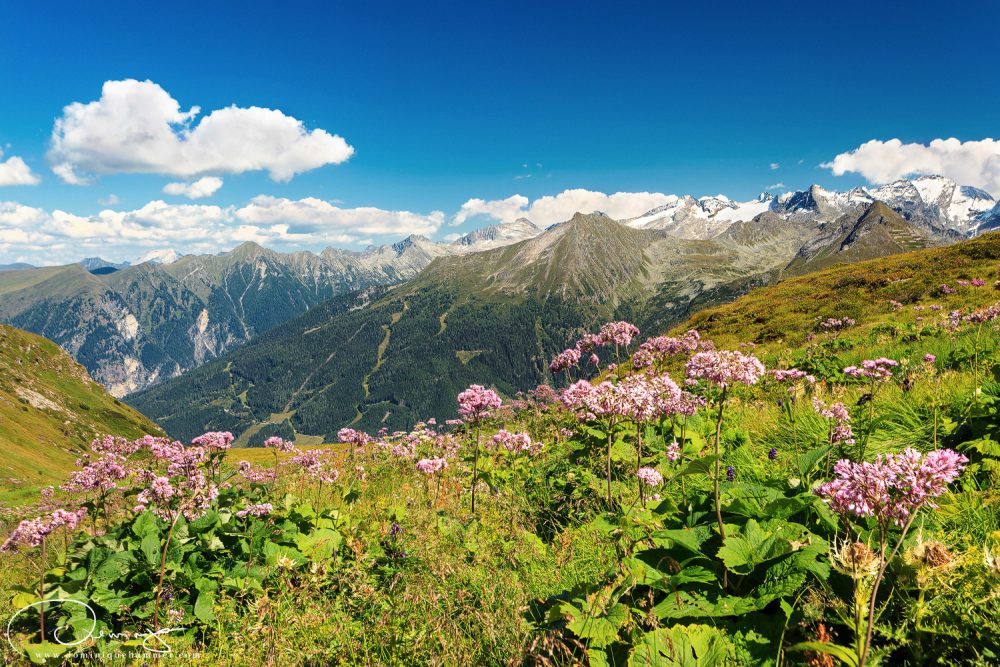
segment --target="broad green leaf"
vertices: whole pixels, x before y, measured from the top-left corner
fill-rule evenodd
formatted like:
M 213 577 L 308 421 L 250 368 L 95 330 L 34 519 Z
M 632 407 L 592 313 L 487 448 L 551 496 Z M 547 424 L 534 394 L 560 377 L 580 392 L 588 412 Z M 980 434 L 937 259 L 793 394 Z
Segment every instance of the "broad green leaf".
M 215 616 L 213 608 L 215 599 L 213 593 L 209 591 L 200 591 L 194 606 L 194 613 L 195 617 L 204 623 L 211 623 L 215 621 Z
M 147 533 L 142 538 L 141 545 L 141 549 L 146 558 L 146 562 L 151 566 L 155 566 L 159 564 L 162 557 L 161 548 L 161 544 L 158 532 L 154 533 Z
M 688 625 L 659 629 L 646 633 L 630 652 L 628 666 L 633 667 L 712 667 L 725 664 L 729 652 L 725 637 L 720 630 L 704 625 Z
M 307 535 L 301 534 L 296 536 L 295 543 L 298 548 L 305 556 L 314 561 L 330 559 L 343 543 L 343 536 L 338 532 L 331 529 L 319 529 Z

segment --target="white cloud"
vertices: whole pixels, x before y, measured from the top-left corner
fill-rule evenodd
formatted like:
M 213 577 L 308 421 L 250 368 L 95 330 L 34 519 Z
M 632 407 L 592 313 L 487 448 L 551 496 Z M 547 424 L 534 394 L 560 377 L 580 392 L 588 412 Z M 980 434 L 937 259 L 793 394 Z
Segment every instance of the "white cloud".
M 37 185 L 41 180 L 19 156 L 11 156 L 5 161 L 0 161 L 0 186 Z M 0 159 L 3 155 L 3 151 L 0 149 Z
M 777 183 L 766 186 L 766 190 L 785 189 L 786 185 L 782 182 Z
M 458 225 L 477 215 L 483 215 L 504 222 L 512 221 L 520 217 L 526 217 L 537 225 L 544 226 L 570 219 L 577 212 L 588 213 L 601 210 L 614 219 L 625 219 L 639 216 L 656 207 L 672 203 L 677 199 L 675 195 L 646 192 L 621 192 L 610 194 L 582 189 L 570 189 L 555 195 L 544 196 L 529 203 L 529 199 L 521 195 L 515 195 L 502 200 L 471 199 L 464 203 L 453 219 L 453 224 Z
M 207 176 L 190 183 L 180 182 L 175 182 L 169 183 L 163 188 L 163 192 L 168 195 L 183 196 L 193 199 L 198 199 L 211 196 L 221 188 L 223 184 L 223 179 L 212 176 Z
M 66 106 L 54 125 L 49 156 L 53 171 L 67 183 L 86 183 L 95 175 L 118 173 L 154 173 L 187 178 L 209 174 L 237 173 L 264 170 L 276 181 L 288 181 L 296 175 L 329 164 L 339 164 L 350 158 L 354 150 L 343 138 L 321 129 L 307 130 L 302 122 L 277 110 L 258 107 L 244 108 L 233 106 L 213 111 L 198 119 L 201 109 L 195 106 L 185 112 L 173 97 L 153 81 L 122 80 L 104 82 L 100 100 L 87 103 L 75 102 Z
M 254 197 L 249 204 L 236 211 L 236 217 L 243 222 L 258 225 L 267 224 L 288 223 L 292 229 L 307 230 L 311 233 L 324 230 L 350 231 L 363 234 L 383 235 L 418 234 L 428 236 L 436 233 L 445 220 L 444 212 L 436 211 L 426 215 L 405 211 L 389 211 L 372 207 L 342 208 L 330 202 L 311 197 L 298 200 L 263 196 Z
M 771 162 L 769 166 L 771 170 L 776 170 L 780 168 L 780 163 L 775 162 Z
M 975 186 L 995 194 L 1000 193 L 1000 141 L 989 138 L 978 141 L 963 142 L 955 138 L 933 140 L 929 144 L 911 143 L 905 144 L 897 138 L 886 141 L 871 140 L 851 151 L 839 154 L 832 161 L 819 165 L 839 176 L 849 172 L 858 173 L 872 183 L 885 183 L 908 176 L 934 174 L 946 176 L 960 184 Z
M 116 194 L 112 193 L 105 198 L 98 199 L 98 204 L 104 207 L 117 206 L 120 202 L 120 198 Z
M 126 211 L 106 209 L 92 215 L 81 215 L 62 210 L 47 211 L 13 202 L 0 202 L 0 263 L 11 261 L 28 261 L 35 264 L 71 263 L 87 256 L 98 255 L 110 260 L 134 260 L 149 251 L 170 248 L 182 253 L 217 253 L 249 240 L 282 251 L 317 250 L 332 244 L 362 246 L 375 242 L 391 242 L 410 234 L 433 235 L 443 224 L 446 216 L 438 211 L 424 215 L 407 211 L 390 211 L 372 207 L 344 208 L 316 198 L 294 200 L 258 196 L 242 207 L 198 204 L 173 204 L 160 200 L 151 201 L 139 208 Z

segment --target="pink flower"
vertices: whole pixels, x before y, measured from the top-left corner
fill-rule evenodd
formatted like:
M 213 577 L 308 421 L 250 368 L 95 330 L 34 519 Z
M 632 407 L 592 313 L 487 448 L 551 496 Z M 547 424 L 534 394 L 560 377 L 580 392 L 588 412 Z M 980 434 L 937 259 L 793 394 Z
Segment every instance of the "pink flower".
M 971 281 L 971 285 L 976 287 L 980 287 L 984 286 L 986 283 L 985 279 L 979 278 L 975 278 Z
M 681 448 L 678 442 L 674 440 L 668 447 L 666 451 L 666 456 L 669 461 L 674 462 L 680 458 L 681 454 Z
M 236 516 L 241 519 L 250 516 L 261 517 L 269 515 L 273 512 L 273 505 L 270 503 L 262 503 L 258 504 L 253 504 L 243 509 L 236 512 Z
M 294 450 L 294 442 L 288 441 L 276 436 L 272 436 L 265 440 L 264 445 L 267 448 L 271 448 L 284 453 L 288 453 Z
M 602 343 L 606 345 L 614 345 L 623 347 L 627 347 L 639 333 L 638 328 L 626 321 L 609 322 L 602 326 L 598 335 Z
M 854 319 L 847 317 L 841 318 L 828 318 L 820 322 L 820 328 L 826 331 L 839 331 L 855 325 L 856 323 Z
M 831 509 L 839 514 L 860 517 L 874 517 L 883 528 L 893 524 L 903 527 L 922 506 L 936 507 L 932 499 L 944 494 L 949 484 L 957 478 L 968 462 L 966 457 L 950 449 L 936 450 L 923 455 L 909 447 L 898 455 L 878 456 L 875 462 L 855 463 L 843 458 L 833 467 L 837 478 L 818 487 L 817 494 L 829 500 Z
M 581 357 L 581 351 L 576 348 L 569 348 L 560 353 L 554 358 L 550 364 L 550 371 L 554 373 L 563 371 L 567 369 L 578 365 Z
M 850 366 L 843 369 L 844 374 L 851 376 L 870 379 L 877 382 L 883 382 L 892 378 L 894 368 L 900 364 L 895 360 L 882 357 L 877 359 L 863 360 L 861 367 L 854 366 Z
M 230 449 L 232 443 L 234 439 L 233 433 L 227 432 L 206 432 L 206 433 L 192 440 L 192 444 L 202 446 L 209 451 L 224 451 Z
M 687 363 L 687 378 L 695 381 L 703 379 L 714 385 L 725 388 L 737 383 L 749 385 L 756 384 L 765 371 L 763 364 L 754 355 L 746 355 L 737 351 L 713 350 L 695 354 Z
M 69 511 L 62 509 L 57 509 L 49 515 L 29 520 L 23 520 L 0 546 L 0 552 L 7 552 L 16 551 L 21 545 L 31 548 L 39 546 L 56 528 L 64 526 L 70 531 L 75 530 L 78 524 L 86 514 L 86 509 L 81 509 L 74 511 Z
M 655 469 L 650 467 L 643 467 L 638 469 L 637 476 L 644 484 L 650 487 L 655 487 L 661 485 L 663 482 L 663 477 L 661 473 Z
M 416 464 L 417 470 L 429 476 L 436 474 L 446 468 L 448 464 L 446 459 L 442 458 L 425 458 L 420 460 Z
M 502 398 L 494 391 L 473 383 L 469 388 L 458 394 L 457 399 L 459 406 L 458 412 L 463 418 L 473 421 L 477 421 L 488 416 L 492 410 L 499 408 L 502 404 Z

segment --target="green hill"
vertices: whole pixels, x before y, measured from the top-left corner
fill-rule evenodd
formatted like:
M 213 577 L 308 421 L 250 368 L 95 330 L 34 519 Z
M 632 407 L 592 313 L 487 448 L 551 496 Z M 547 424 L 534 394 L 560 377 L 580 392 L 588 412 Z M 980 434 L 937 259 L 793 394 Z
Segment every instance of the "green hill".
M 86 450 L 94 438 L 107 434 L 133 437 L 149 433 L 156 434 L 161 432 L 157 426 L 135 410 L 112 397 L 88 375 L 86 370 L 51 341 L 12 327 L 0 325 L 0 500 L 16 500 L 36 492 L 39 487 L 62 482 L 79 454 Z

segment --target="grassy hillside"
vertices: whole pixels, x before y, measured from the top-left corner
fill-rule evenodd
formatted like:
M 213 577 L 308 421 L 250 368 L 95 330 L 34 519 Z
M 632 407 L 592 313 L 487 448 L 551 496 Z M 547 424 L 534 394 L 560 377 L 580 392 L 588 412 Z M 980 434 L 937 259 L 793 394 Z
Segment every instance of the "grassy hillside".
M 0 325 L 0 501 L 16 501 L 34 496 L 39 487 L 62 482 L 78 455 L 87 449 L 92 439 L 107 433 L 132 437 L 148 433 L 160 433 L 159 428 L 139 413 L 108 395 L 104 389 L 90 378 L 86 371 L 55 344 L 41 337 L 10 327 Z
M 800 368 L 816 378 L 782 381 L 765 374 L 754 384 L 733 383 L 724 391 L 700 381 L 682 382 L 691 351 L 657 365 L 706 404 L 686 416 L 671 409 L 656 417 L 590 417 L 544 401 L 513 402 L 462 427 L 421 426 L 411 433 L 377 435 L 365 446 L 290 452 L 272 480 L 267 467 L 280 457 L 269 450 L 237 451 L 211 448 L 197 475 L 170 475 L 176 493 L 151 504 L 161 515 L 134 510 L 132 495 L 109 494 L 99 536 L 81 534 L 44 580 L 47 591 L 64 591 L 96 605 L 101 631 L 118 632 L 155 615 L 177 628 L 167 639 L 177 664 L 714 665 L 993 665 L 1000 655 L 1000 401 L 1000 332 L 988 306 L 1000 298 L 993 286 L 1000 257 L 1000 233 L 946 248 L 829 269 L 757 290 L 729 305 L 703 311 L 675 331 L 696 327 L 720 348 L 755 354 L 768 369 Z M 968 458 L 962 471 L 929 492 L 935 506 L 901 489 L 868 518 L 858 518 L 820 498 L 819 487 L 835 476 L 835 461 L 869 462 L 909 447 L 923 458 L 951 449 Z M 0 588 L 38 584 L 29 548 L 0 577 Z M 167 462 L 139 454 L 137 471 L 120 486 L 148 492 L 143 471 L 168 475 Z M 896 362 L 880 382 L 858 378 L 843 370 L 883 356 Z M 40 626 L 27 614 L 14 626 L 15 640 L 30 643 Z M 602 377 L 622 387 L 639 376 L 625 363 Z M 182 513 L 223 479 L 213 503 L 185 518 Z M 487 443 L 515 442 L 500 429 L 529 435 L 533 447 L 521 450 Z M 112 653 L 123 645 L 115 639 L 84 647 Z M 891 522 L 900 506 L 913 510 L 904 527 Z M 54 612 L 47 622 L 73 627 L 73 617 Z M 825 417 L 819 409 L 841 402 L 839 417 Z M 254 464 L 237 472 L 231 465 L 244 456 Z M 165 570 L 171 573 L 167 590 L 155 583 Z M 22 592 L 20 606 L 35 598 Z

